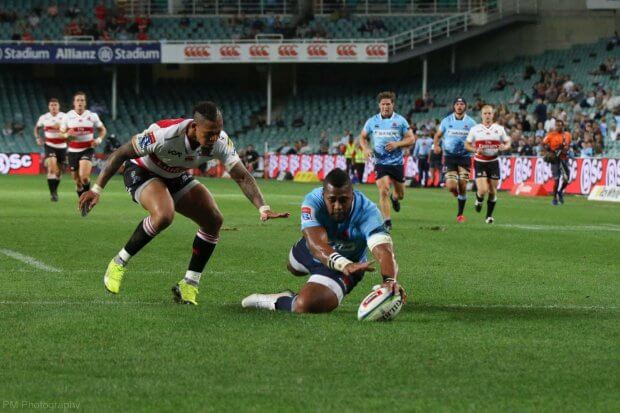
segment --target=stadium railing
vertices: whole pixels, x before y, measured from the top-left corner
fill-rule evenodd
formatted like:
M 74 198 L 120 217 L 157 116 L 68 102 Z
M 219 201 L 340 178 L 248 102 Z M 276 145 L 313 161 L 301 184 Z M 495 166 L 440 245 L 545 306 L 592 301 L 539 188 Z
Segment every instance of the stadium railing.
M 426 25 L 382 39 L 389 44 L 390 56 L 405 51 L 411 50 L 422 45 L 430 44 L 438 40 L 449 37 L 461 32 L 465 32 L 477 26 L 481 26 L 508 17 L 521 14 L 536 14 L 538 7 L 538 0 L 507 0 L 494 3 L 490 1 L 486 6 L 469 9 L 465 12 L 453 14 L 445 18 L 434 21 Z
M 186 0 L 175 2 L 171 2 L 164 0 L 126 0 L 124 4 L 128 12 L 133 15 L 145 14 L 154 16 L 161 15 L 237 15 L 241 14 L 252 15 L 283 14 L 294 14 L 298 7 L 298 0 Z M 314 0 L 314 14 L 327 15 L 337 12 L 343 12 L 358 14 L 412 14 L 416 13 L 425 14 L 438 14 L 445 13 L 466 12 L 479 8 L 482 2 L 495 8 L 506 0 L 481 1 L 477 0 L 348 0 L 342 1 Z

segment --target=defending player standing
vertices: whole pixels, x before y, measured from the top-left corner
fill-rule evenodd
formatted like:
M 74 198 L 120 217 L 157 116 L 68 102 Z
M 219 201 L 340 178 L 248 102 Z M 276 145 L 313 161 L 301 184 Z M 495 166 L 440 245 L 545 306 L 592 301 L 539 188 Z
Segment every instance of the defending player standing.
M 100 144 L 105 136 L 107 131 L 97 114 L 86 109 L 86 96 L 84 92 L 79 91 L 74 94 L 73 101 L 73 109 L 66 114 L 61 125 L 61 131 L 65 137 L 69 139 L 68 158 L 72 177 L 76 185 L 76 191 L 79 197 L 85 192 L 90 189 L 90 176 L 92 169 L 92 161 L 94 154 L 94 148 Z M 98 137 L 94 139 L 94 129 L 98 129 Z
M 405 118 L 394 112 L 395 94 L 389 91 L 379 93 L 377 97 L 380 112 L 367 120 L 360 136 L 360 143 L 367 158 L 374 153 L 375 161 L 376 184 L 379 190 L 380 196 L 379 206 L 384 219 L 386 228 L 390 231 L 392 226 L 390 208 L 390 203 L 397 213 L 400 209 L 400 202 L 404 197 L 404 158 L 402 148 L 414 145 L 415 141 L 415 136 Z M 371 137 L 373 141 L 373 149 L 371 152 L 368 141 Z M 394 191 L 392 195 L 390 191 L 393 185 Z
M 315 189 L 306 196 L 301 207 L 301 225 L 303 236 L 290 250 L 287 268 L 294 276 L 311 276 L 298 294 L 287 291 L 276 294 L 252 294 L 242 301 L 242 307 L 287 311 L 299 313 L 321 313 L 333 311 L 362 279 L 365 272 L 374 271 L 372 263 L 366 261 L 366 249 L 370 250 L 379 263 L 383 280 L 383 286 L 389 286 L 406 300 L 406 294 L 397 282 L 398 265 L 395 260 L 392 245 L 392 241 L 383 224 L 378 208 L 360 192 L 353 189 L 352 183 L 347 173 L 340 169 L 334 169 L 326 177 L 321 188 Z
M 221 112 L 213 102 L 200 102 L 193 108 L 193 119 L 170 119 L 157 122 L 115 151 L 110 157 L 107 164 L 92 189 L 81 196 L 79 207 L 91 209 L 98 203 L 103 189 L 108 181 L 124 162 L 131 159 L 130 166 L 124 170 L 125 187 L 135 201 L 150 213 L 138 226 L 124 248 L 110 261 L 104 276 L 104 286 L 110 293 L 118 293 L 129 261 L 158 234 L 172 223 L 175 211 L 189 218 L 200 226 L 194 240 L 189 266 L 183 279 L 173 287 L 174 299 L 180 303 L 197 304 L 198 285 L 203 271 L 217 244 L 223 217 L 209 190 L 186 171 L 191 168 L 196 168 L 212 159 L 220 160 L 246 196 L 259 211 L 261 220 L 265 221 L 272 218 L 288 217 L 289 213 L 274 213 L 266 204 L 255 180 L 244 166 L 236 152 L 233 143 L 222 129 L 223 123 Z
M 443 119 L 437 132 L 434 137 L 434 151 L 436 154 L 440 153 L 439 142 L 441 138 L 443 142 L 444 159 L 446 171 L 445 177 L 446 183 L 446 188 L 454 194 L 458 199 L 457 222 L 461 223 L 466 221 L 463 213 L 467 198 L 466 191 L 469 178 L 471 163 L 470 155 L 465 148 L 464 143 L 471 128 L 475 126 L 476 122 L 465 113 L 467 105 L 465 100 L 460 97 L 455 99 L 453 106 L 454 112 Z
M 488 193 L 487 204 L 486 223 L 491 225 L 494 221 L 493 214 L 497 199 L 497 189 L 500 177 L 500 169 L 498 159 L 499 151 L 504 151 L 510 149 L 510 139 L 507 135 L 504 128 L 496 123 L 493 123 L 494 111 L 493 107 L 489 105 L 484 105 L 481 110 L 482 123 L 475 126 L 470 130 L 465 143 L 465 148 L 470 152 L 474 152 L 474 159 L 476 183 L 477 190 L 475 208 L 476 212 L 481 212 L 485 194 Z
M 568 162 L 568 153 L 570 149 L 571 134 L 564 130 L 565 125 L 563 120 L 556 118 L 555 130 L 548 133 L 543 142 L 543 147 L 546 152 L 544 158 L 546 162 L 550 163 L 552 174 L 554 179 L 554 183 L 552 205 L 558 205 L 558 200 L 562 205 L 564 202 L 563 193 L 569 182 L 570 174 L 570 170 Z M 560 187 L 560 180 L 563 181 Z
M 44 146 L 45 154 L 45 164 L 47 171 L 47 179 L 51 201 L 58 202 L 58 195 L 57 191 L 61 177 L 62 169 L 66 155 L 67 147 L 66 138 L 61 135 L 60 128 L 65 114 L 60 111 L 60 107 L 58 99 L 54 98 L 49 98 L 48 105 L 49 112 L 40 116 L 34 128 L 34 134 L 36 141 L 39 146 Z M 40 128 L 43 128 L 45 140 L 44 143 L 40 137 Z

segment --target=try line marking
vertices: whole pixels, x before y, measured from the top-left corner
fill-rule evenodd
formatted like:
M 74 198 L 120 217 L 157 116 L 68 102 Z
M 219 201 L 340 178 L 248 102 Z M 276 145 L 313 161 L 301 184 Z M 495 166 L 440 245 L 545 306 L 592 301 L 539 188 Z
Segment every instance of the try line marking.
M 604 306 L 572 305 L 552 304 L 548 305 L 506 304 L 462 304 L 438 303 L 434 304 L 428 303 L 422 304 L 412 304 L 411 311 L 415 312 L 416 308 L 433 308 L 439 311 L 460 309 L 464 310 L 471 309 L 505 309 L 528 310 L 597 310 L 608 311 L 617 310 L 619 306 Z M 95 305 L 112 306 L 118 306 L 133 305 L 137 306 L 176 305 L 171 302 L 159 301 L 106 301 L 102 300 L 82 301 L 56 300 L 58 301 L 29 301 L 7 300 L 0 300 L 0 305 L 30 305 L 53 306 L 78 306 L 82 305 L 87 306 Z
M 61 272 L 61 270 L 57 268 L 49 266 L 39 261 L 34 258 L 9 249 L 0 248 L 0 253 L 17 260 L 27 264 L 38 269 L 50 272 Z

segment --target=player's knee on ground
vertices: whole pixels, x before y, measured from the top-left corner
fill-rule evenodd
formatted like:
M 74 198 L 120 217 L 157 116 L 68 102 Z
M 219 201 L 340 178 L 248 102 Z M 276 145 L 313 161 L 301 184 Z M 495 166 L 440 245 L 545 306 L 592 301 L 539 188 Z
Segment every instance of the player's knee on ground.
M 294 312 L 299 313 L 326 313 L 332 311 L 338 307 L 338 300 L 334 295 L 333 300 L 322 296 L 321 297 L 305 295 L 301 293 L 296 298 L 294 304 Z

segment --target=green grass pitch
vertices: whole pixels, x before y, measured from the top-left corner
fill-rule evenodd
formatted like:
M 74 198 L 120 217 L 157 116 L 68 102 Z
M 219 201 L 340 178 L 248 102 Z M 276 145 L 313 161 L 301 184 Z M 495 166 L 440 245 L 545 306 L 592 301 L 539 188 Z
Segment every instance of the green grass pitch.
M 297 290 L 305 280 L 286 273 L 285 264 L 289 248 L 299 236 L 299 203 L 313 185 L 259 181 L 272 209 L 291 211 L 292 218 L 260 224 L 257 213 L 231 180 L 205 180 L 226 218 L 221 240 L 203 276 L 198 307 L 173 305 L 169 288 L 185 273 L 196 226 L 181 215 L 131 262 L 120 296 L 106 295 L 101 279 L 107 263 L 124 244 L 145 212 L 128 197 L 118 176 L 107 187 L 100 205 L 85 219 L 78 214 L 72 182 L 64 175 L 58 204 L 50 203 L 44 177 L 0 177 L 0 404 L 7 410 L 15 403 L 72 403 L 83 411 L 225 411 L 290 412 L 444 411 L 499 412 L 524 411 L 620 411 L 619 295 L 620 291 L 620 205 L 589 202 L 581 197 L 568 197 L 565 206 L 553 207 L 548 199 L 517 198 L 501 193 L 492 227 L 473 211 L 473 195 L 468 201 L 465 224 L 455 224 L 456 201 L 444 190 L 408 190 L 401 213 L 394 215 L 394 239 L 401 280 L 411 300 L 392 323 L 361 323 L 356 320 L 357 305 L 379 279 L 379 274 L 369 274 L 336 311 L 328 315 L 299 315 L 241 309 L 240 300 L 252 292 L 276 292 L 286 288 Z M 377 188 L 366 185 L 361 189 L 377 202 Z M 22 261 L 33 259 L 59 272 L 41 269 Z M 22 410 L 37 409 L 35 404 L 25 404 Z M 23 254 L 21 261 L 8 255 Z

